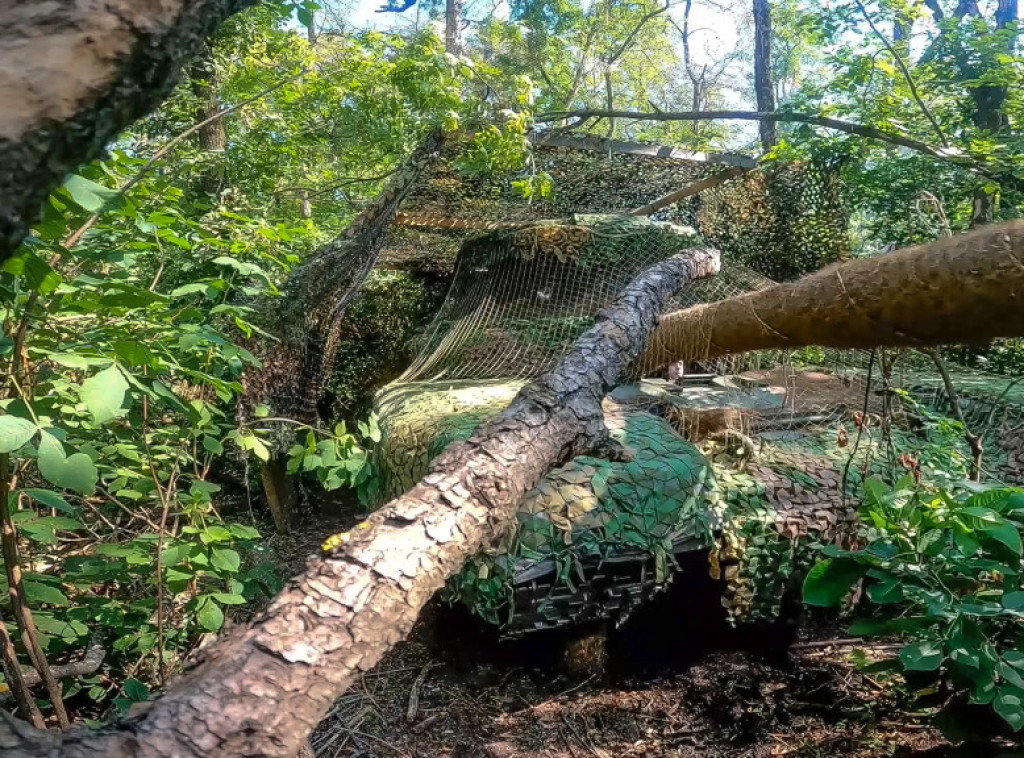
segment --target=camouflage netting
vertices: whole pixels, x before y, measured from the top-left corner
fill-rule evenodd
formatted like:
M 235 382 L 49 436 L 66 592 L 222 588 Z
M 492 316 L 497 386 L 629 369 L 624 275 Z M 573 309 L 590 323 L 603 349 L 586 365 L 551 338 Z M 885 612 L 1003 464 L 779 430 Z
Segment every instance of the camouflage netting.
M 679 551 L 710 548 L 712 574 L 726 579 L 728 608 L 736 618 L 777 614 L 781 598 L 816 543 L 856 539 L 856 498 L 864 478 L 872 474 L 931 476 L 967 468 L 969 457 L 956 426 L 933 422 L 936 410 L 948 416 L 948 405 L 930 359 L 909 350 L 877 355 L 808 349 L 791 353 L 767 352 L 673 368 L 669 378 L 649 378 L 619 387 L 606 402 L 605 416 L 613 435 L 636 455 L 630 464 L 581 457 L 553 471 L 525 498 L 515 526 L 451 582 L 448 592 L 512 633 L 595 618 L 620 618 L 653 587 L 662 586 Z M 378 452 L 382 502 L 403 493 L 424 474 L 431 458 L 504 408 L 525 382 L 552 367 L 607 303 L 643 269 L 690 246 L 712 243 L 723 251 L 722 273 L 679 294 L 673 308 L 721 299 L 811 270 L 846 255 L 845 221 L 835 184 L 821 167 L 793 166 L 747 172 L 660 212 L 667 222 L 606 212 L 644 205 L 671 191 L 743 162 L 736 157 L 682 156 L 678 151 L 618 145 L 618 153 L 569 147 L 538 146 L 535 164 L 555 180 L 551 197 L 530 204 L 513 194 L 510 177 L 467 178 L 458 174 L 452 146 L 403 208 L 385 254 L 388 266 L 453 269 L 451 288 L 408 370 L 376 397 L 384 438 Z M 1019 475 L 1024 453 L 1009 442 L 1019 440 L 1019 402 L 1005 380 L 957 374 L 971 424 L 985 425 L 988 449 L 1008 446 L 990 457 L 993 479 Z M 630 560 L 641 568 L 636 575 L 617 569 Z M 942 450 L 945 460 L 930 460 L 928 450 Z M 934 434 L 942 435 L 942 446 L 928 446 Z
M 841 196 L 837 170 L 826 163 L 779 164 L 761 167 L 751 158 L 730 154 L 696 153 L 676 148 L 615 142 L 589 137 L 532 135 L 531 171 L 518 170 L 481 176 L 461 171 L 462 158 L 475 147 L 470 137 L 448 140 L 439 158 L 403 205 L 381 260 L 390 267 L 423 270 L 450 270 L 462 241 L 487 229 L 566 217 L 577 213 L 624 213 L 644 206 L 678 190 L 727 171 L 740 174 L 657 212 L 655 218 L 690 227 L 722 251 L 730 261 L 750 267 L 775 280 L 791 279 L 848 256 L 847 215 Z M 543 175 L 550 178 L 551 193 L 526 201 L 515 183 Z

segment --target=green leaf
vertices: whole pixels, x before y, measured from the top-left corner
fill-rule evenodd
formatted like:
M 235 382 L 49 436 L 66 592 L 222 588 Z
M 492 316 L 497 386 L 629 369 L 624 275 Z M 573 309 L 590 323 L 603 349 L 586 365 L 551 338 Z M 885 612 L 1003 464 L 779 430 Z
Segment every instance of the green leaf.
M 0 453 L 11 453 L 23 446 L 34 436 L 37 430 L 36 424 L 28 420 L 9 415 L 0 416 Z
M 939 668 L 943 659 L 943 653 L 941 644 L 931 640 L 925 640 L 905 646 L 899 653 L 899 657 L 905 669 L 915 671 L 933 671 Z
M 85 495 L 93 495 L 98 479 L 98 472 L 91 458 L 83 453 L 75 453 L 67 458 L 60 442 L 49 432 L 41 431 L 37 462 L 39 471 L 45 479 L 59 488 L 70 489 Z
M 247 602 L 245 598 L 239 594 L 229 593 L 213 593 L 213 596 L 218 603 L 225 605 L 242 605 Z
M 212 525 L 200 532 L 200 539 L 205 544 L 210 544 L 216 542 L 229 541 L 232 537 L 231 532 L 225 527 L 217 525 Z
M 150 696 L 149 688 L 142 682 L 133 678 L 128 678 L 122 685 L 124 696 L 128 699 L 134 702 L 144 702 L 148 700 Z
M 23 583 L 27 599 L 32 603 L 43 603 L 60 606 L 67 606 L 70 604 L 68 599 L 62 591 L 54 586 L 47 584 L 25 580 Z
M 88 212 L 94 213 L 103 209 L 107 203 L 118 197 L 118 192 L 77 175 L 71 175 L 65 182 L 63 186 L 75 203 Z
M 1005 593 L 1002 598 L 1002 606 L 1007 609 L 1010 610 L 1024 611 L 1024 591 L 1017 591 L 1013 592 Z
M 96 423 L 103 424 L 124 413 L 123 407 L 125 396 L 129 386 L 120 370 L 115 364 L 87 379 L 83 384 L 80 392 L 80 396 Z
M 111 360 L 107 358 L 87 356 L 70 353 L 56 353 L 48 356 L 48 360 L 68 368 L 79 369 L 88 368 L 94 366 L 106 366 L 110 364 Z
M 212 454 L 217 455 L 223 454 L 224 448 L 222 443 L 214 437 L 204 434 L 202 443 L 203 449 Z
M 851 559 L 837 558 L 820 562 L 813 567 L 806 577 L 803 589 L 804 602 L 812 606 L 834 607 L 839 605 L 854 585 L 864 574 L 865 568 Z
M 1024 725 L 1024 690 L 1011 685 L 1004 685 L 999 687 L 993 703 L 993 707 L 997 714 L 1015 731 L 1019 731 Z
M 990 526 L 985 526 L 982 531 L 986 535 L 1006 546 L 1009 549 L 1017 556 L 1021 556 L 1022 552 L 1022 543 L 1020 535 L 1016 528 L 1012 523 L 1004 522 L 999 524 Z
M 48 490 L 32 488 L 27 488 L 20 491 L 37 502 L 48 507 L 73 515 L 78 513 L 78 509 L 72 506 L 58 493 Z
M 205 629 L 211 632 L 217 632 L 223 625 L 224 619 L 224 615 L 221 609 L 211 597 L 207 596 L 200 599 L 200 605 L 197 615 L 197 619 L 200 625 Z
M 135 340 L 121 340 L 114 343 L 114 350 L 118 357 L 128 365 L 136 367 L 145 366 L 155 367 L 159 364 L 156 357 L 149 347 L 143 343 Z
M 212 550 L 211 559 L 211 563 L 214 568 L 224 572 L 234 573 L 238 571 L 240 566 L 240 556 L 236 551 L 224 548 L 220 548 Z
M 257 530 L 251 527 L 239 524 L 231 524 L 229 528 L 233 536 L 239 539 L 251 540 L 259 538 L 260 534 Z

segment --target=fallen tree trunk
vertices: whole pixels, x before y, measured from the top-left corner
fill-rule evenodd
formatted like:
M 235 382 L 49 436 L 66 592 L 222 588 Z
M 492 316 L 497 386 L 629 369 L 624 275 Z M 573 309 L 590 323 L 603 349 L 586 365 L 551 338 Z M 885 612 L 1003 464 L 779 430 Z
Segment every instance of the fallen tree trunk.
M 510 525 L 522 497 L 553 465 L 585 451 L 600 450 L 607 439 L 600 402 L 643 349 L 667 298 L 687 281 L 717 272 L 719 258 L 714 251 L 693 250 L 654 266 L 632 283 L 570 350 L 555 369 L 522 390 L 510 407 L 466 442 L 450 446 L 431 466 L 431 472 L 410 492 L 376 512 L 354 530 L 331 539 L 324 557 L 311 563 L 250 626 L 235 631 L 204 652 L 201 664 L 156 701 L 141 720 L 99 731 L 76 728 L 59 737 L 43 734 L 22 723 L 0 722 L 0 746 L 10 758 L 61 756 L 68 758 L 172 757 L 181 758 L 291 757 L 338 696 L 410 630 L 422 606 L 463 563 Z
M 0 263 L 17 249 L 50 192 L 77 166 L 100 155 L 106 144 L 127 126 L 160 104 L 171 91 L 183 67 L 224 19 L 243 8 L 255 4 L 255 0 L 70 0 L 42 4 L 33 0 L 16 0 L 2 4 L 0 19 L 0 102 L 4 103 L 0 123 Z
M 706 359 L 753 350 L 794 348 L 811 345 L 839 348 L 922 347 L 959 343 L 983 343 L 994 338 L 1024 336 L 1024 222 L 1015 221 L 875 257 L 840 263 L 793 282 L 668 314 L 660 322 L 639 365 L 643 372 L 654 371 L 674 362 Z

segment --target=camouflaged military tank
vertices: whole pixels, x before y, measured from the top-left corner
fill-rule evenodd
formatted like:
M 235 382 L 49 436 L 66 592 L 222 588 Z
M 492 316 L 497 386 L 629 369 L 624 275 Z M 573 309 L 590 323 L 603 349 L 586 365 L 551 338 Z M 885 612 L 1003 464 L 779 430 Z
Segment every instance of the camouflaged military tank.
M 612 437 L 627 450 L 629 461 L 610 461 L 584 455 L 551 471 L 523 500 L 513 529 L 472 559 L 449 583 L 446 594 L 511 635 L 600 621 L 619 622 L 671 580 L 682 555 L 698 552 L 708 555 L 708 570 L 727 581 L 730 610 L 737 617 L 771 613 L 780 596 L 777 585 L 793 572 L 794 537 L 844 523 L 834 418 L 855 391 L 833 374 L 820 374 L 816 405 L 792 393 L 816 385 L 806 377 L 742 374 L 748 363 L 715 365 L 716 373 L 684 377 L 680 381 L 646 380 L 617 388 L 604 402 L 605 421 Z M 627 215 L 577 215 L 562 220 L 510 225 L 467 240 L 461 247 L 449 295 L 423 339 L 419 355 L 404 376 L 379 392 L 376 402 L 383 438 L 376 453 L 382 503 L 408 490 L 426 473 L 430 461 L 450 443 L 468 438 L 479 425 L 499 413 L 529 379 L 552 367 L 603 306 L 645 267 L 701 242 L 692 228 Z M 714 300 L 770 283 L 741 266 L 726 265 L 718 277 L 691 285 L 675 302 L 676 307 Z M 808 413 L 795 419 L 793 409 L 805 406 Z M 783 564 L 777 572 L 766 571 L 769 562 Z M 760 573 L 772 581 L 750 581 Z M 858 467 L 849 486 L 857 487 Z
M 850 493 L 871 470 L 872 442 L 861 444 L 854 465 L 846 465 L 851 453 L 839 429 L 848 423 L 844 401 L 863 391 L 838 375 L 811 371 L 778 370 L 727 376 L 704 375 L 675 381 L 649 379 L 616 388 L 604 402 L 605 421 L 612 437 L 626 449 L 628 461 L 615 462 L 584 455 L 552 470 L 522 501 L 513 530 L 471 560 L 447 586 L 447 599 L 464 603 L 478 616 L 501 627 L 505 637 L 602 621 L 621 624 L 637 606 L 668 585 L 684 554 L 705 553 L 709 574 L 726 581 L 725 606 L 735 619 L 769 618 L 778 613 L 780 600 L 801 564 L 810 560 L 812 537 L 829 542 L 852 538 L 856 504 L 841 495 L 844 474 Z M 409 487 L 424 472 L 426 463 L 452 441 L 467 439 L 476 427 L 503 409 L 522 385 L 518 382 L 465 383 L 423 382 L 380 397 L 379 412 L 387 417 L 392 403 L 402 406 L 398 427 L 393 418 L 382 444 L 382 458 L 392 466 L 385 498 Z M 795 393 L 800 393 L 808 411 L 794 416 Z

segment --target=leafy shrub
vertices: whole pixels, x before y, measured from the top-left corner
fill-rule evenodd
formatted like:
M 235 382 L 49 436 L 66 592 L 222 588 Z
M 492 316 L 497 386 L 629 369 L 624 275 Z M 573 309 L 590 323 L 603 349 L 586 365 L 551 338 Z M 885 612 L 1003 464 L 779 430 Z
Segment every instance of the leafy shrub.
M 1024 586 L 1021 571 L 1024 489 L 1000 489 L 955 496 L 946 491 L 929 492 L 906 477 L 891 488 L 874 478 L 866 480 L 862 511 L 867 545 L 858 551 L 842 551 L 830 546 L 808 575 L 804 587 L 804 601 L 815 606 L 838 606 L 861 579 L 871 605 L 869 616 L 853 624 L 850 631 L 857 635 L 901 634 L 906 641 L 897 658 L 903 670 L 949 682 L 971 704 L 989 705 L 1014 731 L 1024 728 Z

